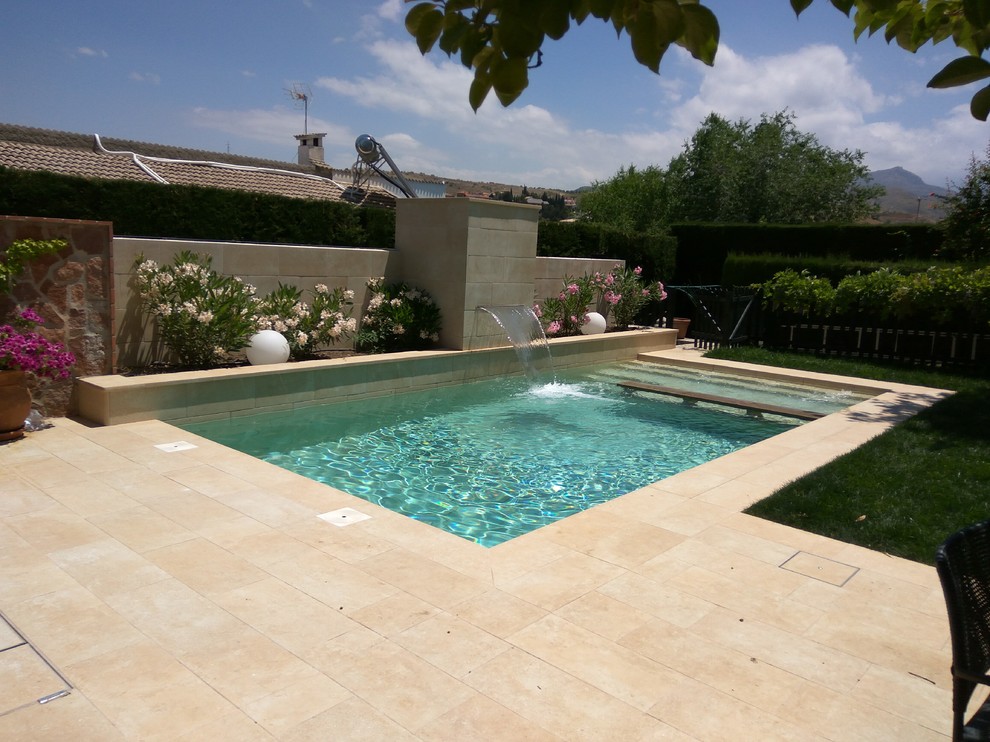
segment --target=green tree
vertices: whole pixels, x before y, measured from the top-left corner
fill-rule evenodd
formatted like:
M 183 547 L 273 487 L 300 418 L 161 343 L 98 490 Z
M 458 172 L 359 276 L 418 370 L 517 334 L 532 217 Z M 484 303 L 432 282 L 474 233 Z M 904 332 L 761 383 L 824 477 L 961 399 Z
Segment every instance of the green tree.
M 592 189 L 581 196 L 578 206 L 580 216 L 583 220 L 612 226 L 627 232 L 648 234 L 662 232 L 669 221 L 668 214 L 670 198 L 665 172 L 655 165 L 640 170 L 631 164 L 628 168 L 622 168 L 608 181 L 594 183 Z
M 715 14 L 696 0 L 429 0 L 415 4 L 406 16 L 406 26 L 424 55 L 436 45 L 449 56 L 457 55 L 464 66 L 474 70 L 474 79 L 469 91 L 469 102 L 476 111 L 492 90 L 503 105 L 508 106 L 528 87 L 530 69 L 540 66 L 546 39 L 559 40 L 569 31 L 572 22 L 580 25 L 590 16 L 611 24 L 618 35 L 627 34 L 635 60 L 657 73 L 661 59 L 672 44 L 682 47 L 703 63 L 713 65 L 719 41 L 719 26 Z M 990 78 L 990 63 L 981 57 L 990 46 L 990 0 L 829 0 L 833 6 L 854 19 L 854 38 L 883 31 L 886 40 L 912 52 L 927 44 L 950 39 L 966 55 L 952 61 L 929 81 L 929 87 L 952 87 Z M 984 121 L 990 113 L 990 85 L 975 93 L 971 103 L 972 115 Z M 789 0 L 793 10 L 800 15 L 814 0 Z
M 853 222 L 876 211 L 873 200 L 883 192 L 882 187 L 867 185 L 868 170 L 864 164 L 862 151 L 834 150 L 820 144 L 814 136 L 797 130 L 792 113 L 782 112 L 763 116 L 755 126 L 745 119 L 732 123 L 714 113 L 708 116 L 679 155 L 672 159 L 666 171 L 654 165 L 641 170 L 629 165 L 606 182 L 598 182 L 579 200 L 581 218 L 632 232 L 659 233 L 673 222 L 794 223 L 819 222 Z
M 863 163 L 864 155 L 861 151 L 835 150 L 820 144 L 815 136 L 798 130 L 792 114 L 786 111 L 762 116 L 757 125 L 741 119 L 733 124 L 716 114 L 709 115 L 680 154 L 670 162 L 667 175 L 670 202 L 666 210 L 669 221 L 690 221 L 756 223 L 854 222 L 877 211 L 874 200 L 883 193 L 883 187 L 868 185 L 869 170 Z
M 987 146 L 986 160 L 980 160 L 973 156 L 970 161 L 963 184 L 943 199 L 948 212 L 942 223 L 946 235 L 939 257 L 966 260 L 984 260 L 990 256 L 990 145 Z

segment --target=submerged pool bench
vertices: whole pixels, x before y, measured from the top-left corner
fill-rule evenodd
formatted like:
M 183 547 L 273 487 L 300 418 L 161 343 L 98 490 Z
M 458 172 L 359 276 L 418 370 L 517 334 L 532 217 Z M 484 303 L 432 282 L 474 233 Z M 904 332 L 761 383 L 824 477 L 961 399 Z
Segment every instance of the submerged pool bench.
M 633 381 L 623 381 L 616 383 L 621 387 L 634 390 L 680 397 L 688 401 L 704 401 L 746 410 L 748 412 L 765 412 L 793 417 L 805 420 L 814 420 L 826 416 L 822 413 L 758 402 L 745 401 L 714 395 L 689 391 L 663 386 Z

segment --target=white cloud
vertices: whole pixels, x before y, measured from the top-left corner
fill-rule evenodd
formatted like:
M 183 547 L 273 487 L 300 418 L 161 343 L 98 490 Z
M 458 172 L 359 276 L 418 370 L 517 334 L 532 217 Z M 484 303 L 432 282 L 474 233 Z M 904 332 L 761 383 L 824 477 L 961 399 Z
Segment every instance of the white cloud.
M 270 109 L 224 110 L 196 107 L 190 113 L 191 124 L 198 127 L 218 131 L 253 141 L 263 142 L 281 147 L 288 151 L 294 151 L 295 144 L 292 136 L 302 132 L 302 117 L 299 112 L 282 107 Z M 327 132 L 327 139 L 325 144 L 353 142 L 354 135 L 345 128 L 311 116 L 309 120 L 309 130 L 313 132 Z
M 108 58 L 109 54 L 103 49 L 95 49 L 83 46 L 76 49 L 76 53 L 82 56 Z
M 746 59 L 723 45 L 715 68 L 704 68 L 698 93 L 679 107 L 671 117 L 673 124 L 689 137 L 699 122 L 713 111 L 731 120 L 742 119 L 757 120 L 761 114 L 787 109 L 795 114 L 797 129 L 814 133 L 823 144 L 838 149 L 861 150 L 866 154 L 865 162 L 872 170 L 902 166 L 934 185 L 943 185 L 949 174 L 962 171 L 972 150 L 986 146 L 987 125 L 972 119 L 965 106 L 948 111 L 945 116 L 912 127 L 900 122 L 907 104 L 901 94 L 879 92 L 857 70 L 853 60 L 835 46 L 812 45 L 784 55 Z M 928 92 L 919 85 L 910 83 L 906 91 L 912 98 Z
M 404 19 L 404 4 L 403 0 L 384 0 L 379 6 L 377 10 L 377 15 L 386 20 L 395 22 Z
M 130 80 L 138 82 L 147 83 L 155 85 L 159 85 L 161 81 L 160 75 L 153 73 L 141 73 L 134 71 L 127 76 Z
M 576 127 L 550 106 L 517 103 L 506 110 L 492 95 L 476 114 L 467 103 L 472 72 L 441 54 L 421 55 L 412 42 L 376 40 L 366 47 L 371 60 L 362 66 L 368 73 L 320 77 L 312 87 L 328 92 L 335 119 L 367 130 L 384 144 L 401 169 L 450 177 L 542 187 L 574 188 L 611 177 L 622 165 L 666 165 L 712 111 L 730 119 L 758 120 L 760 114 L 790 109 L 800 130 L 814 133 L 824 145 L 840 149 L 860 149 L 867 153 L 866 163 L 874 170 L 901 165 L 934 185 L 943 185 L 948 175 L 963 171 L 972 151 L 982 155 L 987 141 L 987 126 L 971 119 L 965 107 L 951 110 L 931 123 L 907 125 L 894 116 L 904 104 L 898 97 L 876 89 L 858 73 L 852 59 L 834 45 L 809 46 L 784 55 L 747 58 L 723 45 L 716 68 L 691 67 L 696 71 L 682 77 L 659 78 L 657 103 L 642 95 L 635 107 L 656 106 L 657 128 L 629 127 L 610 131 Z M 292 145 L 291 135 L 301 130 L 300 113 L 283 109 L 226 111 L 198 108 L 194 114 L 196 125 L 283 147 Z M 343 166 L 351 163 L 355 133 L 347 126 L 310 118 L 310 131 L 327 131 L 327 160 Z M 587 103 L 591 106 L 610 106 L 608 92 Z M 387 1 L 378 10 L 396 7 Z

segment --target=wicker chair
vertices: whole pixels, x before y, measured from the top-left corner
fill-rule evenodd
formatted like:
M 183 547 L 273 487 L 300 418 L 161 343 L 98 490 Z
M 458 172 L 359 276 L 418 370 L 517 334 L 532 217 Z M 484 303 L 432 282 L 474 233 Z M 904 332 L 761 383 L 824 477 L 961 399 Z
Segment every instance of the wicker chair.
M 936 551 L 936 566 L 945 599 L 949 621 L 952 650 L 953 710 L 953 740 L 990 740 L 990 699 L 984 701 L 981 707 L 967 723 L 966 710 L 978 685 L 990 685 L 990 595 L 990 520 L 965 528 L 948 537 Z

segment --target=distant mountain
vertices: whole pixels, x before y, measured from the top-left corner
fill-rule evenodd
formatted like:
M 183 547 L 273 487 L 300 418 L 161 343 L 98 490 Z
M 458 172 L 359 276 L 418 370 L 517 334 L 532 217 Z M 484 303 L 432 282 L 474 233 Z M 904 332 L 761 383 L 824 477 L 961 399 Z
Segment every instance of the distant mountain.
M 871 183 L 883 186 L 887 192 L 877 201 L 881 209 L 877 219 L 882 222 L 907 222 L 916 221 L 933 222 L 938 221 L 945 216 L 945 211 L 941 207 L 940 197 L 947 194 L 946 188 L 925 183 L 919 176 L 901 167 L 870 172 Z

